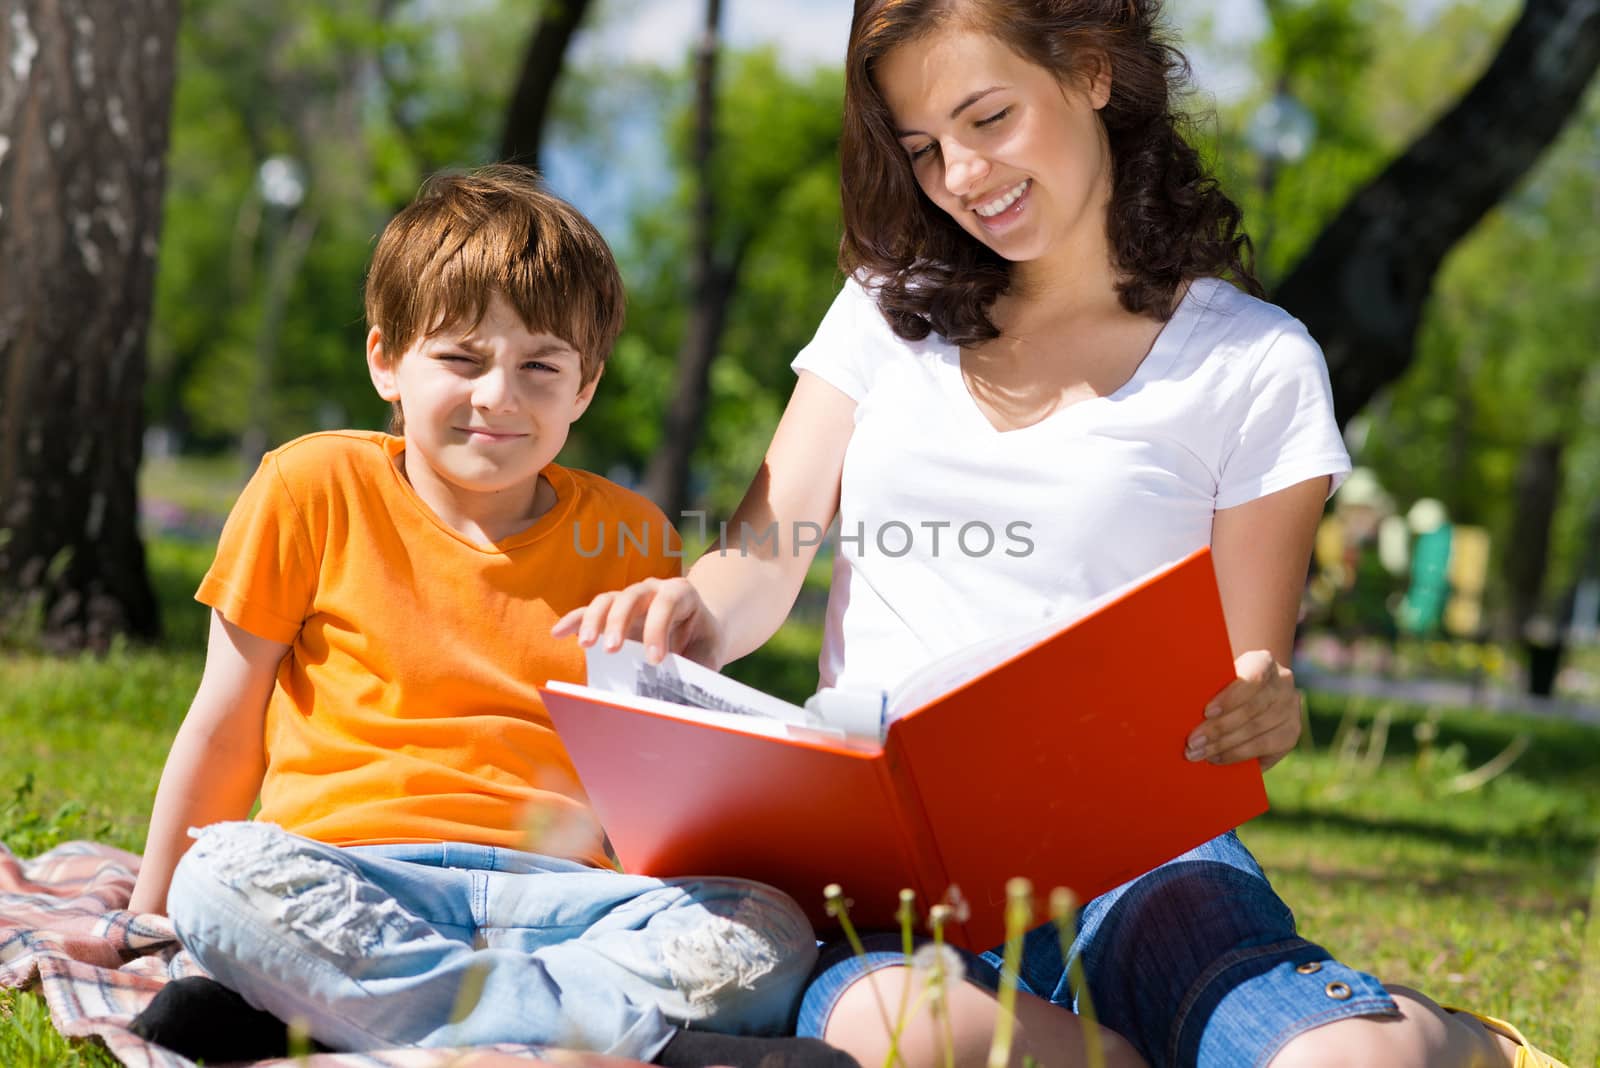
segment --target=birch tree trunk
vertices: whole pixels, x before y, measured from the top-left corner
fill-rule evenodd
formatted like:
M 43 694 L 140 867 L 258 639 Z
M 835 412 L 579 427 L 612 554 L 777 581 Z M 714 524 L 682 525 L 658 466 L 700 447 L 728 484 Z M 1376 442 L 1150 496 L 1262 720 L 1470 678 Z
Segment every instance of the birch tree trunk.
M 155 638 L 160 625 L 137 527 L 136 475 L 140 464 L 147 327 L 152 299 L 174 76 L 179 0 L 108 4 L 87 0 L 10 0 L 0 18 L 0 613 L 42 610 L 44 644 L 52 648 L 102 648 L 115 633 Z

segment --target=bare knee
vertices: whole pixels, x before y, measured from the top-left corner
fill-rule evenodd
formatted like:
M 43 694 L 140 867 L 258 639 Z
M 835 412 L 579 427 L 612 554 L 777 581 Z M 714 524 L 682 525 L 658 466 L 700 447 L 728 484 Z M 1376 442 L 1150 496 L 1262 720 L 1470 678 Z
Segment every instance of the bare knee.
M 851 1054 L 863 1065 L 886 1063 L 893 1043 L 908 1068 L 939 1068 L 952 1063 L 959 1068 L 982 1068 L 987 1064 L 999 1005 L 987 989 L 965 982 L 950 983 L 941 996 L 907 967 L 879 969 L 847 986 L 832 1010 L 824 1034 L 827 1042 Z M 1087 1064 L 1084 1022 L 1069 1011 L 1027 995 L 1019 995 L 1010 1064 L 1018 1067 L 1030 1059 L 1044 1068 L 1079 1068 Z M 1128 1042 L 1103 1028 L 1095 1028 L 1105 1068 L 1144 1068 L 1144 1063 Z
M 1495 1039 L 1473 1020 L 1446 1012 L 1428 997 L 1408 988 L 1393 986 L 1387 987 L 1401 1011 L 1399 1016 L 1369 1016 L 1344 1019 L 1310 1029 L 1292 1039 L 1270 1062 L 1270 1068 L 1361 1068 L 1379 1063 L 1394 1068 L 1488 1068 L 1508 1063 Z

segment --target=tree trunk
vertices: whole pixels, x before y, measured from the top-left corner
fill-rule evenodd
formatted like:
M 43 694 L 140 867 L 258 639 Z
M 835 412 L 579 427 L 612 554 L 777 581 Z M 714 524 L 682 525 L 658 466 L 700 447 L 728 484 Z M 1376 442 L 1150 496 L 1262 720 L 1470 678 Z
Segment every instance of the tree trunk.
M 140 464 L 146 335 L 152 300 L 173 86 L 179 0 L 107 5 L 89 0 L 12 0 L 0 25 L 0 612 L 42 609 L 45 643 L 52 648 L 103 647 L 115 633 L 155 638 L 160 626 L 137 527 L 136 475 Z
M 1600 4 L 1592 0 L 1529 0 L 1486 71 L 1460 101 L 1344 207 L 1274 293 L 1274 299 L 1304 322 L 1326 351 L 1339 421 L 1345 423 L 1382 387 L 1403 376 L 1414 356 L 1414 339 L 1435 273 L 1447 252 L 1526 174 L 1573 113 L 1600 61 Z
M 543 137 L 556 85 L 568 47 L 589 6 L 590 0 L 545 0 L 539 20 L 530 39 L 517 85 L 508 112 L 500 150 L 500 159 L 538 167 L 540 162 Z
M 711 369 L 725 325 L 742 258 L 742 250 L 735 250 L 724 263 L 718 263 L 715 195 L 712 170 L 716 106 L 716 73 L 721 0 L 707 0 L 704 23 L 696 58 L 696 119 L 693 166 L 697 181 L 689 282 L 691 307 L 688 324 L 678 352 L 676 392 L 666 417 L 662 442 L 653 455 L 645 476 L 644 491 L 675 523 L 687 505 L 690 466 L 704 420 Z
M 1543 589 L 1548 565 L 1550 535 L 1559 500 L 1562 480 L 1562 459 L 1566 441 L 1561 436 L 1534 442 L 1525 451 L 1515 479 L 1515 506 L 1511 533 L 1505 556 L 1505 573 L 1509 589 L 1509 612 L 1504 637 L 1515 641 L 1523 635 L 1530 620 L 1544 609 Z

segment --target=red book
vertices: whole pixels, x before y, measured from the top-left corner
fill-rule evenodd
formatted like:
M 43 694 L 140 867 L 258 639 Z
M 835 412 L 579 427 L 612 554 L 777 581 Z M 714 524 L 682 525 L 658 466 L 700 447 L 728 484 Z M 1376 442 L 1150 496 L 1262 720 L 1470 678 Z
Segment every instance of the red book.
M 1184 746 L 1206 703 L 1236 676 L 1209 551 L 1203 549 L 1105 600 L 1071 622 L 946 660 L 906 682 L 888 704 L 912 702 L 877 741 L 819 729 L 798 709 L 671 656 L 658 670 L 632 663 L 649 690 L 668 675 L 669 689 L 703 707 L 695 710 L 661 700 L 557 683 L 540 691 L 625 871 L 656 876 L 719 875 L 753 878 L 785 890 L 804 907 L 821 933 L 836 928 L 824 912 L 823 887 L 842 885 L 857 928 L 893 928 L 901 888 L 915 889 L 921 915 L 956 886 L 970 907 L 970 919 L 947 930 L 950 941 L 976 951 L 1001 943 L 1006 881 L 1024 875 L 1040 895 L 1066 885 L 1084 902 L 1267 810 L 1258 762 L 1219 766 L 1187 761 Z M 789 719 L 701 710 L 737 708 L 747 699 Z M 624 656 L 591 652 L 591 685 L 596 681 L 598 658 Z

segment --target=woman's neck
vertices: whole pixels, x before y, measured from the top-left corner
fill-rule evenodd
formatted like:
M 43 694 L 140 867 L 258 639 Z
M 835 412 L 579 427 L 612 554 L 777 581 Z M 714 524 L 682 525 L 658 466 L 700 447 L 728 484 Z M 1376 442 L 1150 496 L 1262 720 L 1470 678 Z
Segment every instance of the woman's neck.
M 1040 258 L 1017 263 L 1013 266 L 1011 287 L 996 309 L 1001 315 L 1016 322 L 1034 322 L 1041 317 L 1057 322 L 1077 320 L 1085 316 L 1098 318 L 1121 306 L 1109 238 L 1103 225 L 1083 228 Z

